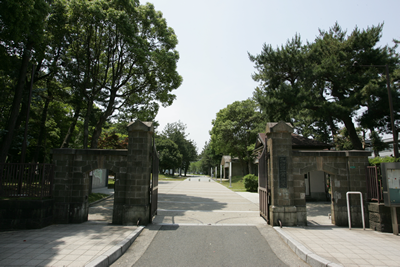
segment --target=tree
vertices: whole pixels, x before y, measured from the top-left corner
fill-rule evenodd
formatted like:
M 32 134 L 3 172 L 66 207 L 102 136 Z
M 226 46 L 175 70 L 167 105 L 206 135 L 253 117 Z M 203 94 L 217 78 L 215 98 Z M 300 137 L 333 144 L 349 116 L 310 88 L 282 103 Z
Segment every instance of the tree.
M 355 61 L 362 65 L 389 65 L 391 72 L 396 68 L 399 61 L 394 49 L 387 46 L 383 47 L 376 47 L 381 35 L 383 25 L 374 26 L 365 30 L 360 30 L 356 27 L 349 36 L 337 23 L 328 31 L 321 31 L 314 42 L 303 45 L 298 34 L 282 48 L 273 49 L 270 45 L 264 45 L 261 54 L 255 56 L 249 55 L 251 61 L 255 63 L 256 72 L 253 76 L 254 80 L 261 83 L 254 93 L 254 98 L 260 105 L 263 112 L 268 114 L 269 118 L 282 119 L 293 122 L 295 126 L 304 126 L 312 128 L 311 132 L 322 126 L 326 138 L 326 129 L 330 129 L 330 138 L 336 135 L 339 123 L 344 124 L 354 149 L 362 149 L 362 143 L 358 137 L 354 123 L 352 119 L 361 106 L 368 107 L 366 97 L 362 93 L 365 86 L 373 79 L 379 79 L 380 75 L 378 72 L 355 67 Z
M 162 135 L 163 135 L 177 144 L 179 151 L 182 155 L 182 162 L 180 167 L 184 172 L 185 177 L 187 172 L 189 168 L 191 161 L 197 160 L 197 154 L 196 147 L 194 141 L 187 139 L 187 134 L 185 133 L 186 125 L 179 121 L 174 123 L 167 123 L 163 131 Z
M 157 150 L 159 154 L 159 163 L 160 171 L 165 174 L 165 170 L 175 169 L 180 167 L 182 162 L 182 155 L 179 151 L 179 149 L 177 145 L 171 140 L 164 136 L 160 135 L 156 135 L 156 140 L 155 138 L 156 146 Z
M 373 130 L 370 134 L 371 145 L 373 149 L 374 155 L 375 157 L 379 157 L 379 151 L 382 151 L 388 148 L 389 148 L 389 144 L 382 141 L 382 140 L 378 133 L 374 131 Z
M 251 173 L 251 165 L 254 159 L 252 152 L 258 133 L 264 130 L 265 122 L 260 112 L 258 112 L 258 105 L 253 100 L 249 99 L 244 101 L 237 101 L 220 110 L 217 114 L 216 119 L 212 121 L 213 126 L 210 132 L 211 136 L 211 145 L 217 154 L 231 155 L 233 157 L 238 157 L 244 166 L 248 166 L 247 173 Z
M 222 155 L 223 154 L 217 154 L 211 143 L 211 139 L 209 142 L 206 142 L 201 153 L 199 157 L 200 158 L 199 163 L 199 171 L 200 171 L 205 174 L 210 174 L 210 170 L 211 168 L 219 165 L 221 161 Z
M 165 106 L 169 106 L 176 97 L 170 92 L 180 86 L 182 80 L 176 70 L 176 62 L 180 58 L 175 48 L 178 40 L 172 29 L 168 27 L 161 13 L 154 10 L 153 4 L 139 5 L 139 1 L 100 0 L 96 1 L 74 0 L 67 5 L 69 14 L 67 42 L 69 47 L 64 56 L 63 73 L 63 79 L 80 97 L 85 99 L 87 103 L 84 118 L 84 134 L 83 147 L 87 148 L 89 137 L 89 120 L 95 104 L 102 110 L 94 126 L 91 139 L 91 148 L 96 148 L 104 124 L 115 111 L 121 109 L 132 114 L 144 107 L 151 107 L 153 111 L 158 111 L 152 103 L 160 102 Z
M 0 36 L 0 71 L 2 78 L 8 80 L 2 94 L 8 91 L 12 93 L 6 96 L 12 95 L 11 108 L 0 116 L 5 120 L 4 129 L 1 133 L 0 149 L 0 163 L 5 162 L 14 136 L 24 91 L 26 91 L 29 87 L 26 79 L 31 59 L 42 51 L 42 41 L 44 37 L 44 30 L 50 8 L 49 3 L 44 0 L 20 0 L 12 1 L 10 0 L 0 1 L 0 23 L 1 27 Z

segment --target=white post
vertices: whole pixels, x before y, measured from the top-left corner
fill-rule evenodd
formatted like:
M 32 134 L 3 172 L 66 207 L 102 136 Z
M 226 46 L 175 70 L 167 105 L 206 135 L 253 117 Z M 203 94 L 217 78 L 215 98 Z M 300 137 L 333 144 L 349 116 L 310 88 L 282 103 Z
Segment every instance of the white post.
M 220 183 L 222 183 L 222 175 L 223 177 L 222 171 L 222 167 L 224 166 L 220 165 Z
M 213 171 L 212 173 L 213 170 L 211 166 L 211 172 L 210 170 L 211 175 L 211 179 L 213 176 Z
M 365 230 L 365 225 L 364 212 L 363 201 L 362 194 L 363 193 L 359 192 L 350 191 L 346 193 L 347 207 L 348 212 L 348 216 L 349 230 L 351 230 L 351 222 L 350 207 L 349 198 L 349 194 L 358 194 L 360 195 L 361 207 L 362 216 L 363 230 Z
M 232 161 L 230 162 L 229 175 L 229 180 L 230 186 L 228 187 L 233 187 L 231 185 L 232 171 Z
M 218 174 L 217 169 L 217 167 L 215 167 L 215 178 L 216 180 L 218 175 L 216 174 Z

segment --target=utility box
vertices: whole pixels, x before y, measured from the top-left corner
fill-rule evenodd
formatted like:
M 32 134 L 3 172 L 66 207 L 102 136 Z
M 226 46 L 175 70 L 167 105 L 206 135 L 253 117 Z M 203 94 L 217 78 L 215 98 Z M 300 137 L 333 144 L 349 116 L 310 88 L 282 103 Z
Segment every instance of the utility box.
M 383 193 L 385 206 L 394 207 L 400 207 L 400 161 L 395 163 L 381 163 L 381 168 L 383 184 Z

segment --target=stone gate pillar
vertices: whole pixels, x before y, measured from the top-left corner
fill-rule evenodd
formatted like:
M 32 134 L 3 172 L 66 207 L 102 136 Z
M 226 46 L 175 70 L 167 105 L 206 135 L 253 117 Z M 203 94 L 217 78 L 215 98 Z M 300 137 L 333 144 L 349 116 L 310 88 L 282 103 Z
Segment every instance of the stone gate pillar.
M 150 184 L 152 160 L 152 149 L 154 128 L 152 122 L 143 122 L 137 120 L 128 125 L 128 139 L 127 174 L 126 179 L 117 181 L 115 185 L 115 195 L 113 215 L 113 224 L 136 225 L 138 221 L 140 225 L 145 225 L 149 223 L 150 205 Z
M 279 225 L 278 220 L 282 221 L 282 224 L 287 226 L 306 225 L 306 210 L 305 199 L 301 200 L 301 194 L 304 190 L 304 181 L 295 181 L 293 174 L 292 147 L 292 138 L 293 128 L 289 123 L 281 122 L 277 123 L 268 123 L 266 128 L 267 142 L 267 146 L 269 155 L 268 164 L 268 183 L 271 190 L 270 217 L 271 225 Z

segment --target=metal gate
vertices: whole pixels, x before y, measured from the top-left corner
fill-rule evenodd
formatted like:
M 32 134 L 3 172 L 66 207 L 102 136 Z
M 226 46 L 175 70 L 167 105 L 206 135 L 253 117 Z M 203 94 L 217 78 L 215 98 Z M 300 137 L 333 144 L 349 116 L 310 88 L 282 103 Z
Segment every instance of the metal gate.
M 270 195 L 270 191 L 268 188 L 268 176 L 267 161 L 268 157 L 267 150 L 267 146 L 265 145 L 262 153 L 260 157 L 259 158 L 258 170 L 259 176 L 259 201 L 260 215 L 268 222 L 266 223 L 270 223 L 269 212 Z
M 376 166 L 368 166 L 367 169 L 367 175 L 366 179 L 367 187 L 367 201 L 377 201 L 379 204 L 382 200 L 383 202 L 382 182 L 380 178 L 379 168 Z
M 153 143 L 152 164 L 152 172 L 150 186 L 150 212 L 149 221 L 152 222 L 152 218 L 157 214 L 158 194 L 158 184 L 159 164 L 159 160 L 158 153 L 156 149 L 156 147 Z

